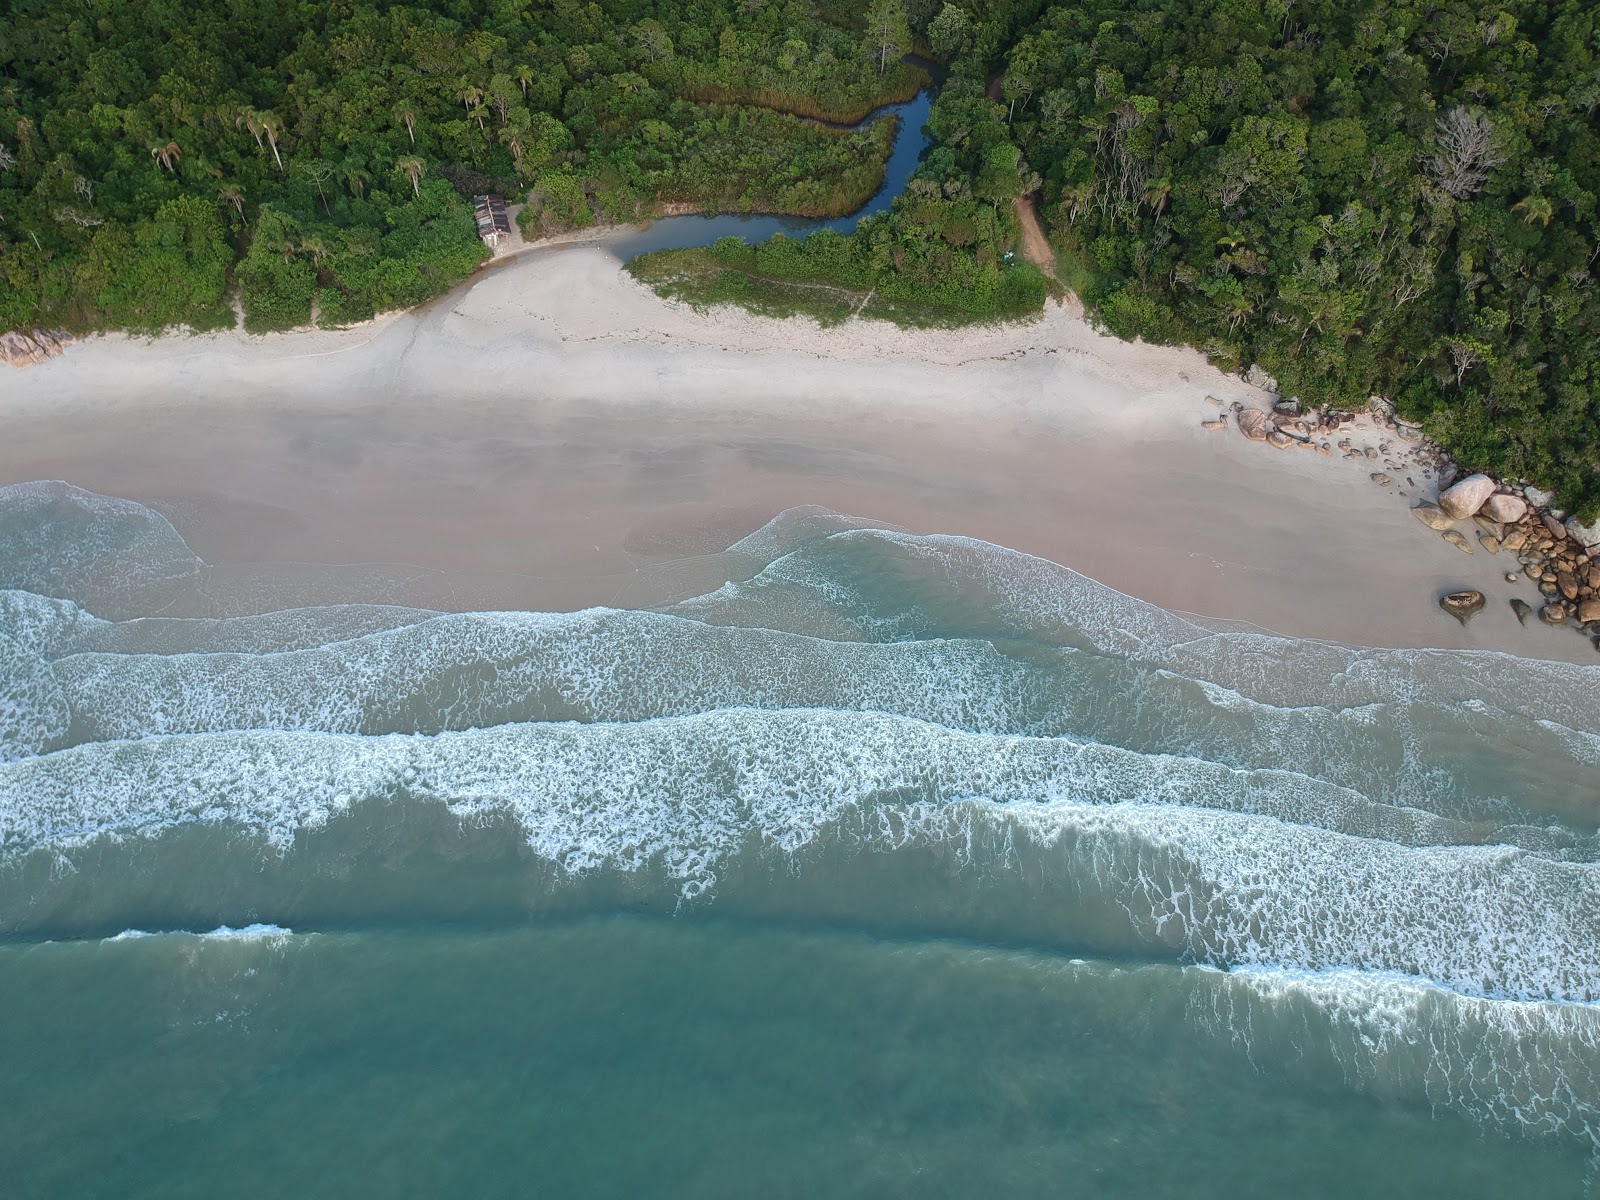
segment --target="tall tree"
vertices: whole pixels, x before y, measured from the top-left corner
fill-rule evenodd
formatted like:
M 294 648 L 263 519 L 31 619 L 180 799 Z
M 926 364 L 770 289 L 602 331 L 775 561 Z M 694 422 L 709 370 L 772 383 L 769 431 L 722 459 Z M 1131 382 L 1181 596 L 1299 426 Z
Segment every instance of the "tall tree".
M 912 44 L 912 34 L 903 0 L 874 0 L 868 10 L 865 25 L 866 45 L 878 64 L 878 73 L 882 75 L 889 62 L 908 52 Z

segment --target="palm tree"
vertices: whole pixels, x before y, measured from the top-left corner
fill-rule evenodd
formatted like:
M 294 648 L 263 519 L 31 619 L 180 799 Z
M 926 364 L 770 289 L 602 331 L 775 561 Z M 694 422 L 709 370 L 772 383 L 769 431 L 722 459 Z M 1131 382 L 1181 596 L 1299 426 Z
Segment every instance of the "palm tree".
M 1541 196 L 1531 196 L 1513 206 L 1512 211 L 1521 213 L 1526 224 L 1538 223 L 1543 227 L 1547 227 L 1554 215 L 1554 206 L 1548 198 Z
M 475 104 L 468 109 L 468 115 L 477 121 L 481 132 L 485 128 L 485 117 L 489 111 L 483 104 Z
M 240 218 L 243 219 L 244 196 L 241 187 L 231 184 L 223 184 L 218 190 L 219 199 L 234 206 Z
M 1152 207 L 1155 216 L 1159 218 L 1167 204 L 1173 185 L 1170 179 L 1163 178 L 1148 185 L 1144 195 L 1144 201 Z
M 159 166 L 175 173 L 175 164 L 181 157 L 182 151 L 175 141 L 170 141 L 163 145 L 159 144 L 150 148 L 150 155 L 157 161 Z
M 326 240 L 320 236 L 315 235 L 301 239 L 299 250 L 312 254 L 314 269 L 320 269 L 321 260 L 331 252 Z
M 397 120 L 406 126 L 411 144 L 415 144 L 414 126 L 416 118 L 415 106 L 408 102 L 400 105 L 396 108 L 394 115 Z
M 482 89 L 463 81 L 457 88 L 455 95 L 463 104 L 465 109 L 470 113 L 472 107 L 480 102 L 483 96 Z
M 414 157 L 407 157 L 396 161 L 395 170 L 407 175 L 412 183 L 415 195 L 420 195 L 420 179 L 426 168 L 422 160 Z
M 356 162 L 346 161 L 339 169 L 351 193 L 359 199 L 364 197 L 365 187 L 370 177 L 366 171 Z
M 277 135 L 283 130 L 283 124 L 280 118 L 271 112 L 255 113 L 258 122 L 271 147 L 279 169 L 283 171 L 283 164 L 277 148 Z
M 245 127 L 253 134 L 259 150 L 262 147 L 262 127 L 259 115 L 252 108 L 245 108 L 237 115 L 235 123 L 237 127 Z
M 536 78 L 535 71 L 528 65 L 518 65 L 512 69 L 512 76 L 520 86 L 524 97 L 526 97 L 528 87 Z

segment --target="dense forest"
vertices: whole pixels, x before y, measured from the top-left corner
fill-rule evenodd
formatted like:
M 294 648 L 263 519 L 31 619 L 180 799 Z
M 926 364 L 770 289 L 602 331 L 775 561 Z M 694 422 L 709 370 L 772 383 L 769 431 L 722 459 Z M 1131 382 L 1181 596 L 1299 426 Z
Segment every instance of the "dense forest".
M 824 124 L 855 121 L 878 104 L 915 95 L 924 77 L 870 39 L 861 14 L 762 0 L 715 3 L 462 0 L 305 4 L 282 0 L 18 0 L 0 28 L 0 330 L 38 323 L 77 329 L 232 325 L 235 293 L 251 330 L 283 329 L 311 319 L 340 324 L 427 299 L 468 275 L 485 256 L 466 200 L 477 190 L 533 197 L 527 221 L 544 227 L 648 216 L 660 207 L 834 215 L 857 209 L 879 185 L 892 131 L 885 123 L 854 133 Z
M 1115 334 L 1196 345 L 1227 370 L 1259 366 L 1306 404 L 1360 407 L 1373 393 L 1391 397 L 1467 464 L 1554 487 L 1571 507 L 1600 512 L 1600 310 L 1594 278 L 1600 256 L 1600 8 L 1583 0 L 1095 0 L 1050 6 L 1033 0 L 964 0 L 913 13 L 914 35 L 951 66 L 931 116 L 932 151 L 891 215 L 864 223 L 847 248 L 830 238 L 754 252 L 731 246 L 644 261 L 638 270 L 664 289 L 700 299 L 731 298 L 780 312 L 783 281 L 804 280 L 919 299 L 954 319 L 1005 315 L 1036 300 L 1026 279 L 1000 265 L 1015 236 L 1007 204 L 1020 193 L 1034 194 L 1060 256 L 1062 279 Z M 787 307 L 815 306 L 826 320 L 839 301 L 791 294 Z
M 490 188 L 527 201 L 522 224 L 531 233 L 688 208 L 833 215 L 859 205 L 880 179 L 889 129 L 840 130 L 878 104 L 913 94 L 923 79 L 901 56 L 916 50 L 947 67 L 929 122 L 930 150 L 902 198 L 853 233 L 649 256 L 635 270 L 659 288 L 701 302 L 733 300 L 770 311 L 955 323 L 1038 312 L 1048 287 L 1071 287 L 1114 333 L 1195 345 L 1228 370 L 1259 366 L 1304 403 L 1355 406 L 1386 394 L 1470 465 L 1552 486 L 1583 513 L 1600 511 L 1600 311 L 1593 277 L 1600 257 L 1600 19 L 1580 0 L 1081 0 L 617 0 L 433 0 L 305 5 L 282 0 L 21 0 L 0 32 L 0 328 L 40 322 L 79 328 L 225 324 L 239 295 L 250 329 L 350 320 L 437 294 L 482 261 L 464 197 Z M 1017 200 L 1032 198 L 1059 253 L 1054 281 L 1015 260 Z

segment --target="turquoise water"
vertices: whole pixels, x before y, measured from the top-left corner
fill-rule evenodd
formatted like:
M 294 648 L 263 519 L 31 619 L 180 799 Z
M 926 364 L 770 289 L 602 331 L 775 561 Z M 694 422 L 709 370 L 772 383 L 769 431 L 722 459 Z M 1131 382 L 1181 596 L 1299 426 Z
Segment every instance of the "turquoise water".
M 285 607 L 281 588 L 255 596 L 199 557 L 154 510 L 54 483 L 0 488 L 0 1103 L 7 1195 L 973 1195 L 1595 1196 L 1600 1093 L 1599 669 L 1470 652 L 1366 650 L 1204 626 L 1108 590 L 1067 569 L 971 539 L 914 536 L 818 510 L 792 510 L 710 560 L 724 587 L 641 611 L 450 613 L 383 605 L 382 582 L 363 576 L 370 603 Z M 681 594 L 663 563 L 659 594 Z

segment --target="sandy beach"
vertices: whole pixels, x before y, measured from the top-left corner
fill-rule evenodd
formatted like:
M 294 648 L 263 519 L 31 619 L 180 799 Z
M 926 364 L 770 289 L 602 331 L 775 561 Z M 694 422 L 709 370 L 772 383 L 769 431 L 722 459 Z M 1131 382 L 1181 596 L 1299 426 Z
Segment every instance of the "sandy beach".
M 1407 509 L 1434 489 L 1419 471 L 1400 469 L 1389 488 L 1371 482 L 1374 462 L 1268 448 L 1200 424 L 1218 412 L 1207 396 L 1264 406 L 1270 398 L 1190 351 L 1117 342 L 1057 305 L 1035 324 L 965 331 L 906 331 L 862 321 L 837 329 L 666 304 L 632 281 L 602 240 L 505 259 L 434 304 L 343 331 L 92 339 L 47 364 L 0 378 L 0 484 L 50 477 L 160 507 L 208 560 L 237 564 L 242 587 L 293 562 L 313 586 L 329 565 L 372 564 L 375 578 L 410 580 L 407 599 L 456 608 L 649 604 L 721 580 L 697 577 L 693 564 L 794 504 L 816 504 L 921 532 L 970 535 L 1054 560 L 1120 590 L 1175 610 L 1245 622 L 1284 634 L 1372 645 L 1470 647 L 1592 664 L 1594 647 L 1570 631 L 1518 626 L 1508 597 L 1537 598 L 1531 584 L 1505 582 L 1511 555 L 1463 555 L 1414 520 Z M 1465 586 L 1485 591 L 1489 609 L 1464 629 L 1436 607 L 1439 593 Z M 1393 439 L 1385 430 L 1356 430 L 1356 446 Z

